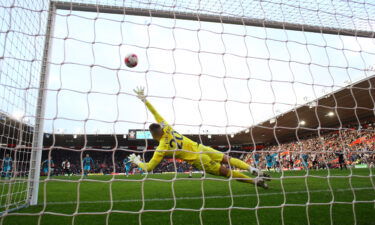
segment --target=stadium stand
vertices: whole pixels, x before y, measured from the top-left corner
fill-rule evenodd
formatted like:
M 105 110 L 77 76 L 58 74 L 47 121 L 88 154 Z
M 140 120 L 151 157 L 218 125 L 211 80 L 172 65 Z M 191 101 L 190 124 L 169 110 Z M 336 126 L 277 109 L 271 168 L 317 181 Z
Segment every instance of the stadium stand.
M 260 166 L 264 169 L 264 158 L 267 153 L 278 153 L 280 164 L 284 169 L 301 169 L 300 154 L 305 153 L 309 154 L 309 166 L 312 167 L 312 163 L 316 157 L 318 163 L 314 168 L 333 168 L 338 166 L 338 153 L 343 152 L 346 163 L 355 166 L 363 163 L 373 165 L 375 158 L 374 152 L 375 126 L 374 116 L 375 76 L 363 80 L 301 106 L 244 130 L 231 137 L 227 135 L 186 135 L 187 137 L 239 158 L 251 162 L 254 149 L 262 152 L 261 158 L 263 162 Z M 50 154 L 55 162 L 54 174 L 62 174 L 61 162 L 68 159 L 71 164 L 71 171 L 75 174 L 81 173 L 81 167 L 80 158 L 88 152 L 95 162 L 92 172 L 106 174 L 123 172 L 122 160 L 133 152 L 140 154 L 148 161 L 151 156 L 157 144 L 154 140 L 130 140 L 122 135 L 109 135 L 89 134 L 85 135 L 63 134 L 51 134 L 45 133 L 44 140 L 43 162 Z M 10 140 L 16 140 L 18 135 L 24 135 L 24 140 L 31 138 L 32 128 L 26 124 L 21 124 L 3 113 L 0 122 L 0 130 L 7 139 L 7 146 L 0 147 L 11 154 L 13 148 L 21 148 Z M 153 172 L 185 172 L 190 170 L 189 166 L 182 162 L 176 162 L 176 170 L 173 163 L 164 160 Z M 298 124 L 300 120 L 305 121 L 305 125 Z M 29 146 L 23 146 L 27 152 Z M 18 124 L 11 127 L 10 124 Z M 230 145 L 227 139 L 230 138 Z

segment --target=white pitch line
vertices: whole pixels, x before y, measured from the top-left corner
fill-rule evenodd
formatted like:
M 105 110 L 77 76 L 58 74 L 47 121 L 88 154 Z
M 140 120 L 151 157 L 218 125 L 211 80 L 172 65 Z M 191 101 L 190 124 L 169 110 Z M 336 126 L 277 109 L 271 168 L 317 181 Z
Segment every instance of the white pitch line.
M 143 201 L 147 202 L 160 201 L 186 200 L 193 200 L 202 199 L 202 196 L 195 196 L 191 197 L 187 197 L 165 198 L 158 198 L 144 199 Z M 249 194 L 231 195 L 233 196 L 228 195 L 208 196 L 203 197 L 206 199 L 229 198 L 233 197 L 234 198 L 257 196 L 255 193 L 253 194 Z M 338 192 L 343 191 L 341 192 L 356 190 L 354 191 L 361 190 L 372 190 L 375 188 L 371 187 L 364 187 L 360 188 L 356 188 L 350 189 L 352 188 L 342 189 L 335 189 L 334 192 Z M 60 205 L 77 204 L 77 201 L 68 201 L 64 202 L 47 202 L 47 205 Z M 112 202 L 115 203 L 138 202 L 142 202 L 142 199 L 128 199 L 126 200 L 113 200 Z M 79 204 L 92 204 L 105 203 L 109 203 L 112 201 L 106 200 L 102 200 L 104 201 L 80 201 Z M 283 193 L 281 192 L 272 192 L 270 193 L 261 193 L 257 194 L 260 196 L 283 195 Z M 291 192 L 285 192 L 285 194 L 296 194 L 307 193 L 308 191 L 295 191 Z M 323 190 L 314 190 L 308 192 L 312 193 L 321 192 L 330 192 L 332 191 L 325 189 L 321 189 Z M 43 206 L 45 204 L 40 203 L 39 206 Z

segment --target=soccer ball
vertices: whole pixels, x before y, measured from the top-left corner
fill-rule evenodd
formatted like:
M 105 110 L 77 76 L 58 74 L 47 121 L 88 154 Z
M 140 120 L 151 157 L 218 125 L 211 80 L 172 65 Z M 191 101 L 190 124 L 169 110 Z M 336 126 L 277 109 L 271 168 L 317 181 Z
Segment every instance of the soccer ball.
M 128 66 L 130 68 L 132 68 L 136 66 L 137 66 L 138 62 L 138 58 L 136 54 L 130 54 L 126 56 L 124 60 L 124 61 L 127 67 Z

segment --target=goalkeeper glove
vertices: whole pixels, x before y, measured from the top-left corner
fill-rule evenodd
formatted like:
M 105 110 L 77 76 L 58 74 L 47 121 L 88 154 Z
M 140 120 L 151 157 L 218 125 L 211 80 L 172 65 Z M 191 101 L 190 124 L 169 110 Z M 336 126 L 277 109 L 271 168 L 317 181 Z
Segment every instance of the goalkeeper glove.
M 146 97 L 144 93 L 144 87 L 139 86 L 139 88 L 138 86 L 135 90 L 134 88 L 133 90 L 139 99 L 144 102 L 146 99 Z
M 136 156 L 134 153 L 132 154 L 128 157 L 129 161 L 137 165 L 137 166 L 141 163 L 143 162 L 141 161 L 139 156 Z

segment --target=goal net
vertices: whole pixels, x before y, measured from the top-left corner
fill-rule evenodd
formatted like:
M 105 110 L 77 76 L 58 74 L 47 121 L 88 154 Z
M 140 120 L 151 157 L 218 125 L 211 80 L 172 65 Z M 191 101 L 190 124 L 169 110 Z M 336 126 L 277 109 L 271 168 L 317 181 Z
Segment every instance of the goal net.
M 33 191 L 33 181 L 28 178 L 34 177 L 34 174 L 29 175 L 31 167 L 35 167 L 35 160 L 31 160 L 35 155 L 36 146 L 33 146 L 33 137 L 38 136 L 37 123 L 38 118 L 36 117 L 40 77 L 42 65 L 43 49 L 46 32 L 45 27 L 47 23 L 46 19 L 48 6 L 47 2 L 37 1 L 11 1 L 5 0 L 0 3 L 0 122 L 1 179 L 0 186 L 1 191 L 0 198 L 0 208 L 1 214 L 20 208 L 27 206 Z
M 375 203 L 373 174 L 375 126 L 374 114 L 375 4 L 366 0 L 344 1 L 305 0 L 297 1 L 268 0 L 264 1 L 142 1 L 93 0 L 49 1 L 27 1 L 5 0 L 0 3 L 0 106 L 1 192 L 1 223 L 10 224 L 32 221 L 36 224 L 64 223 L 69 224 L 119 224 L 125 220 L 132 224 L 290 224 L 300 220 L 302 224 L 361 224 L 368 220 Z M 147 173 L 130 164 L 128 172 L 124 161 L 132 152 L 148 162 L 159 144 L 152 139 L 148 128 L 156 120 L 132 90 L 143 85 L 148 100 L 175 130 L 201 145 L 209 146 L 233 158 L 237 158 L 270 175 L 269 190 L 236 181 L 233 176 L 221 177 L 210 174 L 203 168 L 174 157 L 163 159 L 153 171 Z M 139 62 L 135 68 L 128 68 L 123 59 L 129 54 L 137 54 Z M 248 171 L 240 170 L 229 163 L 226 167 L 251 176 Z

